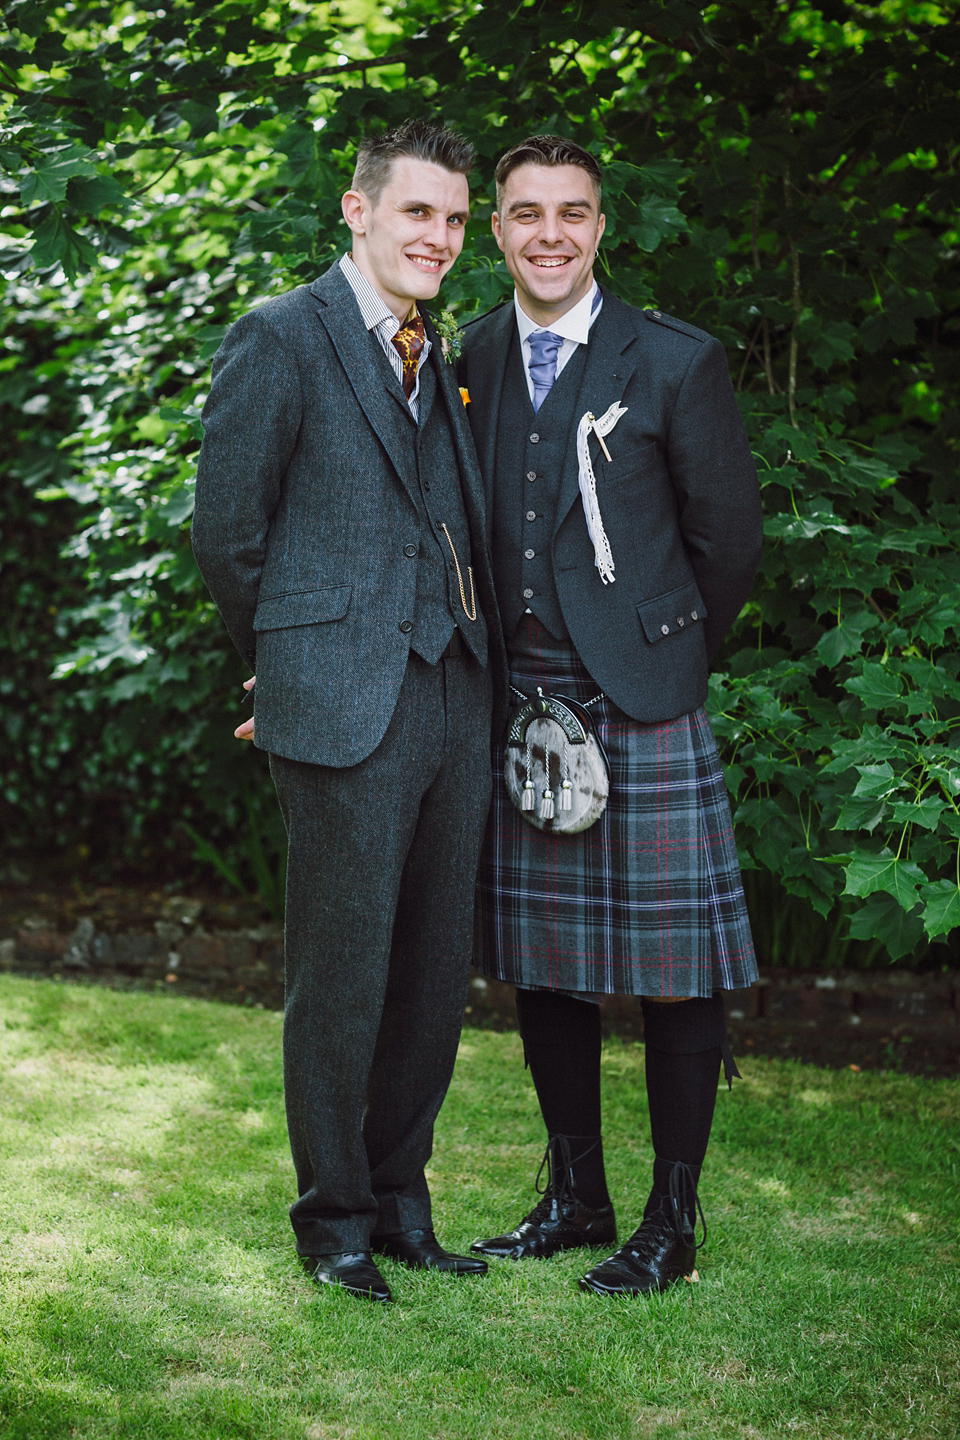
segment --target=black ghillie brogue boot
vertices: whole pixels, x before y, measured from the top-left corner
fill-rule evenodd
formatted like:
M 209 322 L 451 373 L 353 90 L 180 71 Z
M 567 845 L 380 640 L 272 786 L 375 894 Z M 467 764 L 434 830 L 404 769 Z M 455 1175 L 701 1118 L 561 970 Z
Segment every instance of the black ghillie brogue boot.
M 576 1196 L 572 1165 L 600 1142 L 599 1138 L 551 1135 L 534 1186 L 544 1196 L 531 1212 L 509 1233 L 489 1239 L 475 1241 L 470 1248 L 473 1253 L 503 1259 L 546 1258 L 561 1251 L 578 1248 L 605 1246 L 616 1243 L 616 1224 L 612 1204 L 594 1209 L 586 1206 Z M 585 1139 L 591 1142 L 576 1158 L 571 1156 L 570 1140 Z M 547 1174 L 546 1187 L 541 1191 L 540 1182 L 545 1169 Z
M 629 1295 L 661 1293 L 693 1271 L 697 1252 L 706 1241 L 707 1229 L 690 1166 L 677 1162 L 671 1171 L 669 1195 L 659 1209 L 645 1217 L 640 1226 L 620 1249 L 580 1279 L 580 1287 L 603 1295 Z M 697 1243 L 694 1226 L 698 1216 L 702 1226 L 702 1238 Z

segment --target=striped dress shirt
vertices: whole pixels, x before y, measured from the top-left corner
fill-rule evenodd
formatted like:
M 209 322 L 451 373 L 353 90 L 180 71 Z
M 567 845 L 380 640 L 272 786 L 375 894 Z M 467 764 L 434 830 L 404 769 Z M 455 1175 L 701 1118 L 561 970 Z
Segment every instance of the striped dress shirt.
M 344 255 L 340 261 L 340 267 L 357 300 L 365 327 L 375 334 L 401 385 L 403 381 L 403 360 L 392 342 L 401 327 L 401 323 L 356 266 L 350 255 Z M 419 421 L 419 408 L 418 399 L 420 386 L 419 373 L 432 348 L 432 342 L 427 338 L 418 362 L 415 385 L 408 402 L 414 419 Z

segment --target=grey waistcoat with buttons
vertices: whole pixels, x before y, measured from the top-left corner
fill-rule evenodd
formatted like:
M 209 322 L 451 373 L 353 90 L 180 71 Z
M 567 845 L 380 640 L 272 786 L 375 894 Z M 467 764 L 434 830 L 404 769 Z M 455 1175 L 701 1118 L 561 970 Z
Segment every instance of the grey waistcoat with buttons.
M 459 590 L 460 580 L 472 613 L 469 572 L 472 567 L 470 537 L 463 506 L 459 466 L 449 419 L 443 405 L 436 402 L 437 379 L 434 370 L 440 350 L 436 345 L 420 371 L 419 425 L 409 411 L 409 440 L 417 468 L 418 486 L 412 496 L 419 512 L 421 539 L 417 556 L 416 602 L 410 646 L 431 664 L 436 662 L 448 643 L 456 623 L 470 649 L 481 663 L 486 663 L 487 639 L 485 623 L 479 611 L 473 623 L 465 615 Z M 395 378 L 374 336 L 369 337 L 383 363 L 385 383 Z
M 558 493 L 549 540 L 549 559 L 560 614 L 577 652 L 599 687 L 632 718 L 649 723 L 675 718 L 700 706 L 707 696 L 708 663 L 748 597 L 761 550 L 762 521 L 756 473 L 721 344 L 706 333 L 658 311 L 642 311 L 621 302 L 605 287 L 603 305 L 590 334 L 578 387 L 569 386 L 562 398 L 568 415 Z M 486 490 L 492 535 L 500 472 L 516 476 L 524 470 L 524 435 L 517 437 L 514 463 L 500 450 L 501 428 L 516 397 L 507 393 L 506 362 L 517 332 L 514 306 L 509 302 L 466 326 L 458 379 L 470 392 L 469 414 Z M 589 442 L 600 510 L 614 559 L 614 583 L 604 584 L 597 568 L 579 491 L 575 426 L 587 411 L 600 418 L 616 401 L 627 411 L 605 438 L 612 459 L 608 463 L 594 437 Z M 566 370 L 542 410 L 546 434 L 547 404 L 560 400 Z M 499 587 L 509 605 L 510 579 Z M 527 433 L 539 433 L 540 415 Z
M 506 379 L 501 396 L 493 491 L 493 532 L 492 555 L 498 603 L 506 637 L 510 637 L 528 607 L 555 637 L 566 640 L 568 633 L 555 584 L 551 554 L 560 484 L 572 428 L 576 423 L 574 407 L 586 360 L 586 346 L 579 346 L 562 371 L 537 413 L 533 409 L 523 368 L 522 348 L 515 325 L 506 365 Z

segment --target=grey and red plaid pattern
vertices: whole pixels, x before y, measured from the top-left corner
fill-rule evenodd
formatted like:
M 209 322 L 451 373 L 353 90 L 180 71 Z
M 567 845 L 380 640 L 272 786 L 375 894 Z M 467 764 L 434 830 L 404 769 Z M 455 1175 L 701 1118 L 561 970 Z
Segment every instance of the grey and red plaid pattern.
M 480 867 L 480 968 L 488 975 L 523 987 L 556 989 L 572 993 L 709 996 L 717 989 L 746 988 L 758 977 L 723 774 L 710 722 L 703 708 L 669 722 L 641 725 L 605 698 L 589 708 L 610 764 L 611 790 L 606 811 L 590 829 L 573 836 L 543 834 L 524 822 L 510 803 L 502 776 L 503 747 L 494 746 L 494 799 Z M 541 685 L 545 693 L 587 702 L 598 689 L 569 643 L 555 640 L 532 615 L 523 618 L 511 645 L 511 684 L 530 695 Z

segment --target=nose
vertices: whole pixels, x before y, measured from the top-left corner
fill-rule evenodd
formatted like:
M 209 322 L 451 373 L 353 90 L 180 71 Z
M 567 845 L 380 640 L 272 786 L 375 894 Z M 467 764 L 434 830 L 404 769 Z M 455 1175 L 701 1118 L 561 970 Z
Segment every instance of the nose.
M 447 224 L 446 219 L 441 213 L 435 213 L 432 218 L 431 222 L 421 236 L 424 244 L 438 250 L 445 250 L 448 246 Z
M 546 211 L 542 217 L 537 237 L 540 242 L 547 245 L 554 245 L 562 243 L 565 238 L 558 214 L 554 212 Z

